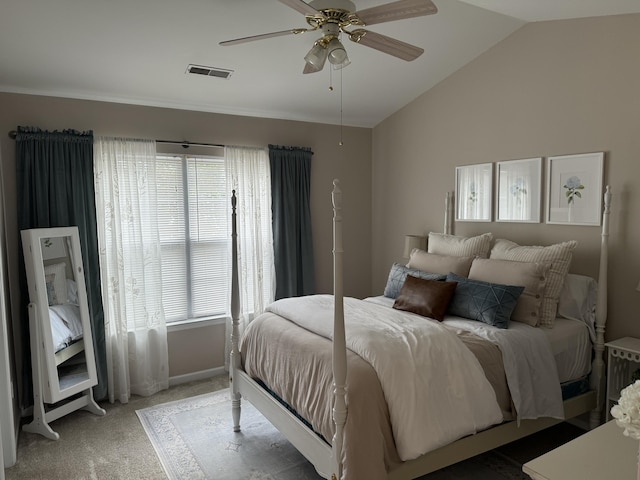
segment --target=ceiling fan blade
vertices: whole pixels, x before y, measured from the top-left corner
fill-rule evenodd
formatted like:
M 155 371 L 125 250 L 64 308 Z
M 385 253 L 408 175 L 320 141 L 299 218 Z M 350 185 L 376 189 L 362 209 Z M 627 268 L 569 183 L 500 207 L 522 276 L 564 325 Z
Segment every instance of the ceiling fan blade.
M 435 14 L 438 10 L 431 0 L 400 0 L 394 2 L 370 8 L 355 12 L 355 16 L 362 22 L 362 25 L 370 25 L 397 20 Z
M 297 29 L 292 29 L 264 34 L 257 35 L 246 37 L 230 40 L 220 42 L 219 45 L 223 46 L 227 46 L 250 42 L 254 41 L 259 40 L 293 34 L 301 34 L 312 29 L 295 28 Z
M 362 29 L 358 29 L 348 33 L 350 39 L 355 42 L 372 48 L 407 61 L 411 61 L 419 57 L 424 51 L 423 49 L 396 39 L 380 34 Z
M 282 3 L 297 11 L 302 14 L 306 16 L 318 16 L 318 15 L 322 16 L 322 14 L 317 10 L 303 1 L 301 0 L 278 0 Z

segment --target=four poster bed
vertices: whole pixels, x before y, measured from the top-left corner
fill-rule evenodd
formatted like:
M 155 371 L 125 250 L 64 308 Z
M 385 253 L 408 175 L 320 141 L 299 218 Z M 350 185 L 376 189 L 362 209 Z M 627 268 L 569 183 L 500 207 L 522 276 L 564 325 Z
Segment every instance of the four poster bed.
M 531 262 L 527 255 L 564 249 L 569 251 L 568 266 L 575 241 L 551 247 L 524 247 L 486 235 L 470 238 L 430 233 L 429 250 L 442 247 L 449 255 L 413 250 L 408 266 L 393 265 L 384 295 L 363 300 L 343 298 L 341 191 L 334 180 L 333 200 L 334 214 L 334 296 L 320 295 L 276 301 L 240 335 L 235 192 L 232 198 L 232 251 L 233 257 L 231 311 L 233 324 L 230 380 L 234 431 L 240 431 L 240 398 L 249 400 L 315 467 L 318 473 L 326 479 L 412 479 L 526 436 L 567 419 L 590 412 L 591 427 L 600 424 L 604 395 L 604 335 L 607 306 L 607 243 L 611 194 L 608 187 L 605 193 L 598 281 L 565 272 L 559 280 L 554 269 L 562 262 Z M 490 322 L 459 313 L 469 305 L 457 296 L 468 285 L 501 289 L 508 307 L 498 306 L 492 310 L 511 318 L 508 326 Z M 532 287 L 499 285 L 497 279 L 512 278 L 511 269 L 534 269 L 539 292 Z M 562 292 L 552 319 L 542 310 L 553 281 Z M 464 251 L 471 244 L 490 240 L 492 246 L 481 259 Z M 445 232 L 451 233 L 451 208 L 447 196 Z M 528 302 L 534 302 L 536 310 L 531 317 Z M 461 276 L 453 272 L 465 261 Z

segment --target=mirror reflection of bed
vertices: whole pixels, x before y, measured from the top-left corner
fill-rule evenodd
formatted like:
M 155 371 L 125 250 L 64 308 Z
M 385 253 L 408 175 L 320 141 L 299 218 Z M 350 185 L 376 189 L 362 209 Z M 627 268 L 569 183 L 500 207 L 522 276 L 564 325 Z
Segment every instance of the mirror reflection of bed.
M 72 267 L 71 242 L 71 237 L 45 237 L 40 240 L 42 252 L 53 349 L 61 391 L 79 382 L 89 380 L 84 349 L 83 329 L 81 319 L 77 285 Z
M 34 420 L 25 426 L 24 430 L 39 433 L 51 439 L 59 439 L 58 435 L 47 423 L 80 408 L 88 410 L 98 415 L 106 413 L 94 401 L 91 388 L 97 384 L 97 380 L 81 251 L 77 226 L 26 230 L 22 231 L 23 246 L 29 291 L 29 308 L 34 389 Z M 69 401 L 63 401 L 79 394 L 79 398 Z M 40 344 L 45 348 L 33 348 Z

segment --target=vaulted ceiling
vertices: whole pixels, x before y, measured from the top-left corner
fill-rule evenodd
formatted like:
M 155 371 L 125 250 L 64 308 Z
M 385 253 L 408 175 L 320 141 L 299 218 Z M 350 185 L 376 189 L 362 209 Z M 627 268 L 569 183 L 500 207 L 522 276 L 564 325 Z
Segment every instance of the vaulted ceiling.
M 423 48 L 425 53 L 411 63 L 343 39 L 352 64 L 338 72 L 326 67 L 319 73 L 303 74 L 304 57 L 320 34 L 316 32 L 278 37 L 231 46 L 219 46 L 224 40 L 308 26 L 300 13 L 276 0 L 3 0 L 0 10 L 0 91 L 100 100 L 232 114 L 372 127 L 529 22 L 640 12 L 639 0 L 434 0 L 438 14 L 373 25 L 365 28 Z M 228 79 L 186 73 L 189 64 L 232 70 Z M 385 0 L 354 0 L 357 11 L 384 4 Z

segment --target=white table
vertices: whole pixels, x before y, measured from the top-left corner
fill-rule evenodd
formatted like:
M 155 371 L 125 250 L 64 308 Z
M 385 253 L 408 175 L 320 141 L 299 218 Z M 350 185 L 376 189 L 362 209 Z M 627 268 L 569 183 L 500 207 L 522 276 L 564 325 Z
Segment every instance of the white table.
M 637 460 L 640 441 L 628 437 L 623 435 L 623 429 L 617 426 L 615 421 L 611 421 L 543 455 L 524 464 L 523 471 L 535 480 L 635 480 L 637 476 Z

